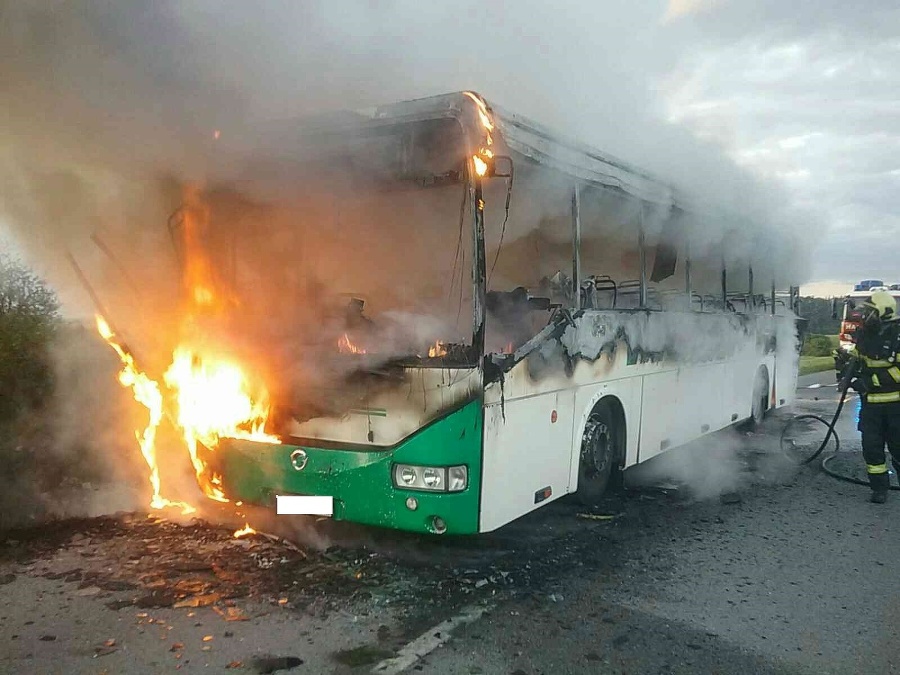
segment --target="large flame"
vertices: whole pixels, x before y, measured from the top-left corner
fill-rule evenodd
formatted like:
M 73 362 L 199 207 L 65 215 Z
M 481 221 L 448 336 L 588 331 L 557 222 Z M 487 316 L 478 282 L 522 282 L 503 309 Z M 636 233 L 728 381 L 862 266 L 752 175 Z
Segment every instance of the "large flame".
M 199 442 L 212 450 L 223 437 L 240 438 L 280 444 L 279 438 L 264 432 L 269 412 L 268 396 L 264 389 L 254 393 L 242 369 L 236 364 L 225 359 L 205 356 L 183 345 L 175 350 L 172 363 L 164 376 L 165 384 L 175 392 L 177 407 L 177 422 L 182 432 L 200 487 L 208 497 L 221 501 L 227 501 L 221 488 L 219 476 L 209 476 L 204 463 L 197 453 Z
M 170 506 L 180 508 L 185 515 L 196 510 L 186 503 L 169 500 L 161 496 L 161 484 L 155 446 L 156 432 L 163 416 L 163 397 L 158 384 L 137 367 L 133 357 L 115 338 L 114 333 L 105 319 L 97 314 L 96 321 L 98 332 L 117 353 L 123 365 L 118 377 L 120 383 L 125 387 L 131 389 L 135 399 L 149 411 L 149 420 L 143 431 L 136 431 L 135 435 L 144 458 L 150 470 L 149 480 L 152 490 L 151 507 L 157 509 Z
M 221 477 L 211 473 L 198 453 L 198 445 L 202 444 L 212 451 L 222 437 L 239 438 L 280 444 L 279 438 L 264 431 L 269 412 L 268 394 L 263 388 L 253 389 L 241 368 L 226 359 L 207 356 L 183 346 L 175 350 L 172 363 L 164 375 L 164 380 L 173 397 L 177 412 L 176 424 L 182 433 L 199 486 L 207 497 L 224 502 L 228 501 L 221 486 Z M 133 356 L 117 341 L 108 323 L 97 315 L 97 331 L 117 353 L 123 365 L 118 381 L 132 391 L 134 398 L 148 410 L 150 416 L 147 427 L 135 433 L 142 453 L 150 469 L 149 480 L 152 488 L 151 507 L 159 509 L 169 506 L 181 507 L 184 513 L 194 512 L 194 508 L 187 504 L 169 500 L 161 496 L 161 486 L 155 445 L 156 433 L 163 416 L 164 394 L 159 385 L 136 366 Z
M 220 485 L 221 481 L 218 476 L 208 477 L 205 464 L 197 453 L 197 444 L 201 443 L 208 448 L 215 448 L 221 438 L 241 438 L 272 443 L 280 443 L 279 437 L 268 434 L 264 431 L 269 414 L 268 394 L 262 390 L 255 398 L 241 367 L 227 360 L 205 356 L 186 347 L 179 347 L 175 352 L 171 365 L 164 375 L 166 385 L 174 391 L 178 408 L 178 425 L 181 429 L 199 484 L 206 496 L 219 501 L 227 501 Z
M 174 505 L 193 510 L 190 506 L 164 499 L 160 493 L 160 479 L 155 446 L 156 432 L 166 410 L 177 413 L 169 418 L 183 437 L 200 488 L 207 497 L 224 502 L 228 500 L 223 490 L 221 477 L 212 472 L 198 452 L 200 444 L 212 452 L 222 438 L 239 438 L 280 444 L 279 438 L 264 432 L 270 408 L 267 389 L 252 381 L 236 362 L 205 346 L 197 347 L 195 341 L 183 342 L 174 349 L 171 364 L 163 374 L 164 388 L 137 367 L 133 355 L 116 339 L 107 321 L 98 315 L 97 328 L 101 335 L 115 350 L 124 365 L 118 379 L 150 413 L 148 425 L 136 434 L 143 455 L 150 469 L 150 481 L 153 492 L 151 507 L 158 508 Z M 185 326 L 190 326 L 192 336 L 204 318 L 216 316 L 237 302 L 235 295 L 219 279 L 216 268 L 203 247 L 209 225 L 209 210 L 203 201 L 199 189 L 189 186 L 185 191 L 178 232 L 183 245 L 183 277 L 185 296 Z

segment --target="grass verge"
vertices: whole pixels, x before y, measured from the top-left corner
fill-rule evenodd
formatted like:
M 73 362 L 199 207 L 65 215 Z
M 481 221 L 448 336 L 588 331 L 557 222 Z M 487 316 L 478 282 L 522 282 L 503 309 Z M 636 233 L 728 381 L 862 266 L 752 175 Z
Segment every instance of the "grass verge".
M 829 370 L 834 368 L 834 359 L 830 356 L 801 356 L 799 364 L 799 374 L 804 375 Z

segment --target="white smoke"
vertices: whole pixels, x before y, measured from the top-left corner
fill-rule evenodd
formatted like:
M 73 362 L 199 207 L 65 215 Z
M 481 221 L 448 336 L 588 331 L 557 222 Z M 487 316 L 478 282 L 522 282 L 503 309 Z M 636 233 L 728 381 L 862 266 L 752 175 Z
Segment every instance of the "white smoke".
M 203 184 L 235 176 L 237 171 L 218 150 L 216 137 L 241 139 L 247 128 L 273 120 L 468 89 L 657 173 L 769 227 L 739 234 L 717 221 L 695 223 L 697 241 L 739 242 L 742 254 L 753 248 L 760 258 L 787 251 L 792 262 L 781 267 L 801 279 L 805 261 L 793 254 L 796 229 L 779 187 L 767 184 L 737 166 L 716 146 L 698 141 L 689 132 L 661 121 L 662 105 L 654 90 L 685 39 L 666 22 L 663 3 L 624 4 L 612 10 L 597 3 L 529 1 L 508 5 L 469 1 L 442 4 L 395 0 L 381 3 L 317 2 L 220 3 L 208 1 L 98 4 L 0 0 L 0 198 L 0 227 L 9 232 L 38 270 L 59 290 L 69 315 L 86 316 L 95 310 L 63 255 L 73 251 L 129 343 L 157 370 L 165 365 L 167 345 L 156 345 L 148 336 L 172 336 L 178 324 L 179 278 L 167 220 L 181 201 L 184 182 Z M 93 443 L 104 419 L 85 414 L 66 434 Z M 527 181 L 517 186 L 512 208 L 527 207 Z M 99 235 L 107 250 L 100 250 L 91 235 Z M 419 323 L 423 338 L 431 330 Z

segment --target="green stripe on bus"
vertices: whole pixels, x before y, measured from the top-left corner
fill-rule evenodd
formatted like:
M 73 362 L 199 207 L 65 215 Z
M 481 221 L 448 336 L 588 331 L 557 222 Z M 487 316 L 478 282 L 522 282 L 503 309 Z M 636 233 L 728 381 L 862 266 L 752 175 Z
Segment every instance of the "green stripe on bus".
M 212 468 L 221 474 L 226 494 L 231 500 L 274 507 L 274 496 L 280 494 L 334 496 L 334 519 L 425 533 L 430 531 L 431 518 L 438 515 L 446 522 L 448 534 L 472 534 L 478 531 L 481 471 L 482 418 L 480 401 L 473 401 L 426 426 L 392 448 L 372 450 L 317 448 L 312 445 L 281 445 L 234 439 L 223 439 L 211 459 Z M 403 490 L 394 487 L 391 472 L 395 463 L 438 466 L 466 465 L 468 469 L 468 488 L 462 492 L 448 493 Z M 307 452 L 308 461 L 300 472 L 291 465 L 290 454 L 299 448 Z M 406 504 L 408 497 L 415 497 L 418 503 L 416 510 L 410 510 Z

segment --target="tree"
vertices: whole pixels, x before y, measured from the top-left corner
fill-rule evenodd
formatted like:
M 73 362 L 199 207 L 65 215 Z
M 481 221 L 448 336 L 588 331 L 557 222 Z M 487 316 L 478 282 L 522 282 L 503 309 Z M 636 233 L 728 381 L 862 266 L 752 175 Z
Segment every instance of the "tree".
M 12 421 L 22 411 L 40 406 L 48 397 L 52 390 L 53 380 L 49 351 L 50 345 L 59 322 L 59 303 L 55 293 L 32 271 L 20 262 L 8 256 L 0 255 L 0 422 Z
M 840 328 L 840 318 L 832 319 L 832 301 L 829 299 L 813 297 L 800 297 L 799 302 L 799 315 L 808 321 L 806 332 L 810 334 L 829 335 L 837 335 Z

